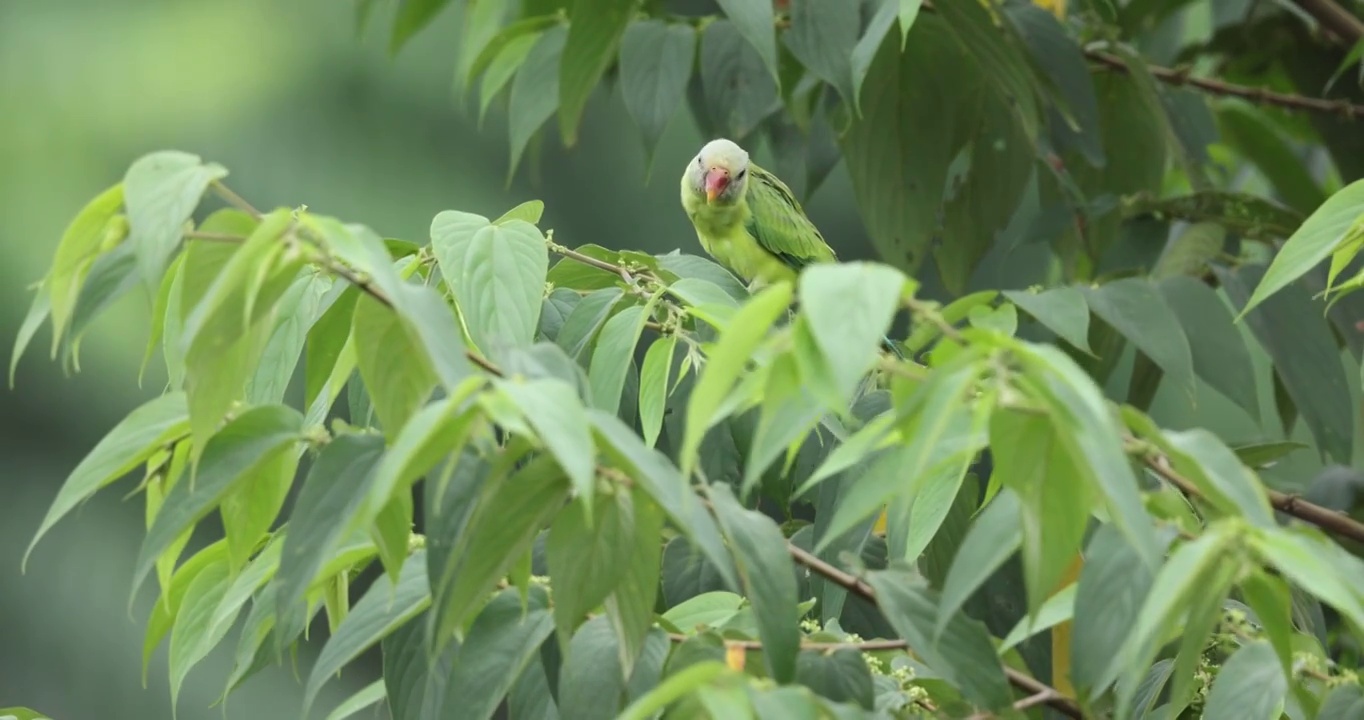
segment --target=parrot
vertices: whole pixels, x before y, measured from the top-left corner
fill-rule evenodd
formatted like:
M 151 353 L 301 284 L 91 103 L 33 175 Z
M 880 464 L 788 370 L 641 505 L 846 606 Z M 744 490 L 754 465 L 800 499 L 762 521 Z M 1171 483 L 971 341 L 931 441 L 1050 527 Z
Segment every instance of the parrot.
M 731 139 L 719 138 L 706 143 L 689 163 L 681 179 L 681 199 L 683 208 L 693 225 L 702 248 L 722 265 L 754 287 L 784 280 L 794 283 L 801 269 L 812 263 L 837 262 L 837 257 L 786 185 L 773 174 L 750 161 L 748 153 Z M 881 344 L 900 359 L 905 359 L 901 350 L 887 336 Z

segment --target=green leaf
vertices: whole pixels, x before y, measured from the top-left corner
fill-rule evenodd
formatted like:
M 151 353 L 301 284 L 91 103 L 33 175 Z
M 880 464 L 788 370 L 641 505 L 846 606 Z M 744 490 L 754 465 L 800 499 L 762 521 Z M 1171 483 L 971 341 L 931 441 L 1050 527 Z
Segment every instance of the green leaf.
M 903 273 L 885 265 L 862 262 L 815 264 L 800 274 L 799 300 L 803 315 L 832 373 L 840 394 L 846 401 L 866 373 L 874 366 L 885 334 L 895 314 L 906 279 Z
M 567 657 L 559 677 L 558 701 L 560 717 L 564 720 L 609 720 L 619 713 L 626 680 L 619 659 L 618 642 L 606 617 L 598 616 L 582 625 L 567 645 Z
M 623 291 L 619 288 L 611 287 L 594 291 L 583 297 L 564 320 L 563 325 L 555 341 L 572 359 L 579 360 L 591 345 L 617 303 L 623 297 Z
M 357 365 L 380 423 L 386 432 L 396 436 L 427 399 L 437 381 L 428 359 L 409 332 L 408 324 L 394 310 L 366 295 L 357 301 L 354 311 L 351 330 L 355 342 Z
M 450 668 L 447 695 L 449 703 L 459 703 L 457 711 L 449 712 L 444 716 L 486 720 L 492 717 L 517 678 L 535 655 L 553 629 L 546 592 L 538 586 L 532 586 L 524 604 L 515 588 L 505 589 L 495 595 L 475 618 L 463 643 L 459 645 Z
M 1073 582 L 1051 596 L 1041 606 L 1034 617 L 1025 617 L 1018 622 L 999 645 L 998 654 L 1002 657 L 1010 650 L 1029 638 L 1045 630 L 1072 619 L 1074 615 L 1074 606 L 1078 585 Z
M 530 200 L 519 204 L 499 216 L 493 223 L 499 225 L 508 224 L 515 220 L 535 225 L 539 223 L 542 218 L 544 209 L 544 202 L 540 200 Z
M 646 166 L 650 166 L 660 137 L 681 103 L 693 69 L 697 40 L 697 31 L 685 24 L 649 19 L 629 24 L 621 40 L 620 53 L 620 92 L 626 109 L 641 132 L 646 156 Z
M 740 22 L 721 19 L 708 24 L 703 31 L 699 53 L 700 87 L 707 115 L 715 120 L 717 131 L 740 141 L 749 136 L 768 117 L 780 107 L 780 97 L 772 68 L 760 51 L 755 50 L 751 40 L 746 38 L 747 30 Z M 769 5 L 763 0 L 720 0 L 722 4 Z M 767 15 L 766 37 L 772 37 L 774 31 L 770 14 L 772 10 L 768 7 L 760 12 Z
M 40 284 L 35 293 L 34 297 L 17 333 L 15 344 L 12 351 L 8 377 L 9 387 L 14 389 L 15 373 L 20 360 L 37 331 L 49 316 L 50 310 L 50 296 Z
M 323 685 L 356 657 L 428 607 L 430 598 L 425 552 L 419 549 L 407 558 L 396 584 L 386 576 L 381 576 L 372 584 L 324 645 L 308 678 L 305 690 L 303 716 L 307 717 L 309 708 Z
M 749 296 L 747 289 L 730 271 L 710 260 L 696 255 L 682 254 L 675 250 L 671 253 L 656 256 L 663 274 L 672 276 L 673 284 L 679 279 L 692 278 L 706 280 L 719 287 L 735 301 L 745 301 Z
M 314 269 L 308 268 L 301 271 L 278 302 L 272 333 L 265 345 L 260 363 L 246 385 L 245 397 L 249 404 L 266 404 L 283 402 L 305 347 L 309 331 L 313 325 L 347 287 L 329 276 Z
M 797 0 L 790 5 L 789 17 L 790 25 L 783 35 L 784 41 L 794 57 L 813 75 L 833 87 L 847 105 L 854 106 L 856 98 L 850 58 L 858 41 L 861 19 L 840 0 Z
M 1179 236 L 1168 243 L 1153 267 L 1150 275 L 1153 280 L 1161 280 L 1179 276 L 1199 277 L 1206 271 L 1208 264 L 1219 257 L 1222 253 L 1226 235 L 1226 228 L 1216 222 L 1206 221 L 1194 223 L 1185 228 Z
M 754 350 L 762 343 L 766 328 L 771 326 L 790 304 L 792 288 L 787 282 L 766 287 L 735 314 L 710 353 L 704 370 L 700 375 L 689 397 L 686 415 L 686 428 L 680 453 L 683 477 L 689 477 L 696 464 L 698 451 L 705 433 L 717 420 L 721 406 Z
M 1264 109 L 1246 104 L 1218 104 L 1216 111 L 1217 124 L 1221 141 L 1255 164 L 1274 187 L 1275 193 L 1290 207 L 1305 216 L 1321 205 L 1326 199 L 1326 195 L 1310 173 L 1310 169 L 1302 163 L 1289 143 L 1275 127 L 1273 121 L 1268 118 Z M 1286 230 L 1290 234 L 1297 228 L 1295 223 Z
M 178 151 L 159 151 L 142 156 L 130 165 L 123 179 L 123 192 L 130 228 L 130 241 L 135 249 L 138 267 L 145 282 L 158 283 L 171 255 L 180 241 L 186 223 L 210 184 L 226 176 L 228 170 L 215 163 L 204 163 L 198 155 Z
M 1312 433 L 1320 450 L 1344 464 L 1353 457 L 1354 411 L 1351 405 L 1349 386 L 1331 330 L 1319 307 L 1313 303 L 1300 285 L 1287 286 L 1249 314 L 1242 310 L 1254 335 L 1269 354 L 1275 372 Z M 1245 303 L 1249 287 L 1264 276 L 1261 266 L 1242 266 L 1234 273 L 1217 268 L 1217 275 L 1233 304 Z
M 1257 618 L 1266 638 L 1271 644 L 1285 674 L 1292 674 L 1294 632 L 1291 590 L 1284 579 L 1264 571 L 1252 572 L 1240 584 L 1241 594 Z
M 597 410 L 589 410 L 588 414 L 600 446 L 614 465 L 628 468 L 637 483 L 664 511 L 675 526 L 704 554 L 706 559 L 723 578 L 728 587 L 738 588 L 738 579 L 714 520 L 695 496 L 689 484 L 666 456 L 654 449 L 645 446 L 640 438 L 616 416 Z
M 468 405 L 468 396 L 482 387 L 482 380 L 471 377 L 459 386 L 453 394 L 424 406 L 412 418 L 394 438 L 377 467 L 375 475 L 368 488 L 365 502 L 357 517 L 357 525 L 367 524 L 394 495 L 405 494 L 413 481 L 430 471 L 445 455 L 458 452 L 463 445 L 475 413 Z
M 1195 428 L 1187 431 L 1164 431 L 1165 445 L 1171 450 L 1170 459 L 1175 469 L 1191 479 L 1207 499 L 1227 515 L 1242 517 L 1254 524 L 1263 527 L 1275 527 L 1276 522 L 1263 488 L 1255 477 L 1232 451 L 1207 429 Z
M 1237 317 L 1238 321 L 1266 299 L 1306 273 L 1324 260 L 1345 241 L 1364 212 L 1364 181 L 1356 181 L 1334 194 L 1318 207 L 1285 243 L 1259 281 Z
M 171 632 L 169 654 L 170 691 L 173 711 L 176 706 L 180 689 L 189 669 L 199 662 L 222 638 L 228 628 L 223 626 L 218 633 L 210 634 L 210 620 L 229 584 L 229 568 L 225 562 L 215 562 L 203 568 L 189 585 L 178 609 Z
M 532 32 L 527 32 L 508 39 L 504 45 L 496 46 L 496 37 L 490 47 L 497 46 L 498 51 L 492 58 L 486 72 L 480 81 L 478 126 L 481 128 L 487 110 L 493 100 L 507 85 L 525 61 L 543 33 L 537 29 Z M 548 18 L 544 26 L 552 24 L 553 18 Z
M 959 613 L 955 614 L 939 641 L 933 641 L 933 629 L 937 612 L 935 599 L 918 578 L 902 570 L 868 572 L 867 581 L 875 591 L 877 605 L 895 630 L 930 668 L 961 691 L 962 695 L 974 704 L 990 710 L 1002 709 L 1013 702 L 1006 678 L 983 624 Z
M 1322 537 L 1300 534 L 1286 528 L 1261 529 L 1251 537 L 1251 547 L 1266 562 L 1278 570 L 1285 578 L 1334 608 L 1357 626 L 1364 626 L 1364 597 L 1358 577 L 1350 574 L 1359 568 L 1359 560 L 1341 551 L 1339 546 Z
M 1295 441 L 1272 441 L 1274 442 L 1252 443 L 1233 446 L 1232 449 L 1243 464 L 1252 468 L 1263 468 L 1271 466 L 1280 459 L 1297 450 L 1308 448 L 1307 444 Z
M 1317 718 L 1342 718 L 1342 720 L 1359 720 L 1364 717 L 1364 689 L 1357 685 L 1349 684 L 1343 684 L 1337 686 L 1326 695 L 1318 711 Z
M 431 245 L 440 265 L 441 272 L 454 295 L 475 346 L 485 353 L 494 354 L 506 347 L 524 347 L 532 344 L 538 323 L 548 266 L 548 252 L 543 234 L 532 224 L 521 219 L 510 219 L 493 224 L 482 216 L 455 211 L 443 211 L 431 223 Z
M 426 26 L 449 4 L 450 0 L 404 0 L 398 7 L 398 11 L 392 27 L 389 45 L 389 55 L 396 55 L 406 42 Z
M 459 536 L 438 538 L 450 548 L 440 573 L 433 575 L 433 614 L 428 625 L 429 646 L 436 649 L 444 647 L 452 637 L 459 639 L 465 621 L 480 605 L 506 570 L 530 548 L 538 531 L 563 508 L 569 489 L 560 470 L 546 456 L 539 456 L 510 477 L 496 482 L 478 502 L 466 524 L 454 526 Z
M 1101 524 L 1087 547 L 1076 590 L 1074 620 L 1070 643 L 1072 683 L 1090 698 L 1097 697 L 1106 687 L 1101 676 L 1110 660 L 1117 656 L 1138 615 L 1154 579 L 1154 573 L 1140 562 L 1139 556 L 1115 526 Z
M 696 595 L 670 608 L 659 617 L 688 634 L 699 633 L 707 628 L 719 628 L 736 615 L 745 604 L 745 597 L 724 591 L 712 591 Z
M 282 449 L 266 456 L 251 469 L 250 476 L 238 483 L 223 496 L 219 509 L 229 550 L 230 570 L 234 573 L 242 567 L 269 531 L 282 507 L 292 485 L 299 459 L 297 452 Z
M 157 599 L 149 615 L 143 645 L 142 679 L 145 685 L 150 658 L 163 637 L 170 631 L 190 585 L 203 570 L 213 564 L 225 564 L 227 547 L 225 541 L 220 540 L 205 547 L 175 568 L 169 580 L 163 584 L 162 593 Z M 214 625 L 219 625 L 215 618 Z
M 304 628 L 306 612 L 303 602 L 305 594 L 342 541 L 355 530 L 348 525 L 363 499 L 365 487 L 375 470 L 384 449 L 383 437 L 373 435 L 343 434 L 330 441 L 316 458 L 301 488 L 290 519 L 288 536 L 284 540 L 279 568 L 274 581 L 276 588 L 276 634 L 280 642 L 277 651 L 282 651 L 284 642 Z
M 556 598 L 554 609 L 555 622 L 562 639 L 566 641 L 594 608 L 599 607 L 616 587 L 626 569 L 636 542 L 648 540 L 636 537 L 633 506 L 627 494 L 618 493 L 614 496 L 599 496 L 594 500 L 588 500 L 596 506 L 589 512 L 584 504 L 575 504 L 559 514 L 551 527 L 546 543 L 546 559 Z
M 860 115 L 861 109 L 861 90 L 871 64 L 883 42 L 900 13 L 906 10 L 906 6 L 912 4 L 907 0 L 881 0 L 881 6 L 869 21 L 864 33 L 857 41 L 851 52 L 851 80 L 852 96 L 851 103 Z M 917 13 L 922 0 L 914 0 L 912 12 Z
M 737 31 L 753 48 L 771 75 L 774 82 L 780 83 L 781 79 L 778 68 L 774 10 L 772 4 L 764 0 L 717 0 L 718 5 Z
M 933 636 L 938 638 L 969 599 L 1018 549 L 1023 539 L 1023 529 L 1020 521 L 1022 506 L 1019 497 L 1012 488 L 1001 490 L 990 503 L 985 506 L 972 524 L 954 557 L 943 584 Z
M 28 557 L 37 543 L 55 523 L 101 488 L 117 480 L 148 459 L 158 450 L 184 436 L 188 430 L 188 414 L 185 395 L 178 391 L 151 399 L 135 409 L 108 433 L 81 461 L 66 479 L 26 550 L 22 564 L 25 568 Z
M 1165 301 L 1177 316 L 1189 342 L 1195 374 L 1246 411 L 1254 420 L 1260 417 L 1259 400 L 1256 388 L 1258 384 L 1245 342 L 1233 325 L 1231 311 L 1214 290 L 1195 278 L 1177 275 L 1160 281 L 1158 286 Z
M 361 711 L 386 699 L 386 689 L 382 678 L 357 691 L 339 705 L 327 716 L 325 720 L 345 720 L 355 715 Z
M 640 373 L 639 412 L 645 444 L 651 448 L 655 445 L 661 431 L 664 413 L 669 395 L 669 383 L 678 336 L 671 334 L 659 338 L 650 345 L 646 353 Z
M 851 702 L 869 710 L 873 709 L 873 685 L 870 670 L 862 652 L 848 647 L 828 653 L 821 651 L 804 651 L 799 654 L 796 680 L 816 693 L 835 702 Z
M 919 14 L 922 4 L 922 0 L 898 0 L 898 19 L 902 38 L 901 47 L 901 51 L 903 51 L 907 42 L 908 36 Z
M 594 348 L 589 370 L 589 379 L 592 390 L 592 406 L 613 413 L 618 412 L 627 372 L 633 363 L 636 346 L 649 315 L 645 307 L 636 305 L 627 308 L 613 316 L 604 324 Z
M 772 678 L 780 683 L 790 682 L 794 676 L 799 643 L 799 632 L 793 620 L 798 619 L 796 578 L 786 546 L 786 541 L 777 525 L 765 515 L 741 507 L 727 486 L 711 485 L 710 492 L 717 517 L 729 541 L 746 595 L 753 604 L 764 649 L 763 656 Z
M 661 509 L 641 490 L 635 489 L 630 495 L 634 516 L 634 536 L 619 580 L 614 590 L 606 600 L 606 611 L 619 642 L 621 668 L 637 668 L 642 653 L 648 650 L 646 643 L 653 625 L 654 613 L 660 582 L 662 548 L 659 539 L 663 533 L 664 519 Z
M 231 490 L 273 461 L 275 454 L 295 452 L 293 446 L 300 438 L 302 416 L 295 410 L 286 406 L 274 405 L 248 409 L 208 439 L 193 476 L 172 486 L 144 538 L 135 567 L 133 582 L 133 596 L 162 552 L 171 546 L 181 534 L 210 512 Z
M 570 147 L 576 144 L 579 126 L 586 103 L 607 68 L 615 58 L 618 47 L 634 12 L 634 0 L 575 0 L 570 11 L 570 25 L 560 67 L 560 127 L 565 146 Z
M 1188 341 L 1178 319 L 1151 282 L 1138 278 L 1125 278 L 1108 283 L 1096 288 L 1086 288 L 1082 291 L 1089 307 L 1095 314 L 1111 325 L 1151 359 L 1173 380 L 1181 384 L 1185 393 L 1191 396 L 1194 392 L 1193 360 Z
M 1284 700 L 1288 690 L 1288 682 L 1277 660 L 1272 646 L 1261 639 L 1245 645 L 1235 652 L 1219 671 L 1208 694 L 1203 717 L 1209 720 L 1269 720 L 1280 717 Z
M 586 502 L 590 502 L 593 494 L 595 448 L 583 407 L 572 387 L 560 381 L 549 379 L 536 379 L 523 382 L 499 381 L 497 387 L 518 408 L 569 478 L 577 494 Z
M 509 177 L 514 174 L 526 145 L 559 105 L 560 63 L 569 31 L 563 25 L 556 25 L 546 30 L 536 41 L 512 81 L 509 104 L 509 137 L 511 149 Z
M 646 695 L 634 701 L 618 716 L 619 720 L 647 720 L 669 705 L 715 679 L 730 671 L 723 663 L 715 661 L 703 661 L 691 665 L 669 677 Z
M 107 250 L 106 237 L 113 233 L 112 241 L 121 241 L 128 228 L 126 220 L 117 215 L 124 202 L 124 185 L 120 183 L 105 190 L 89 202 L 68 225 L 56 249 L 51 267 L 39 292 L 47 296 L 53 328 L 53 352 L 55 352 L 75 308 L 82 284 L 97 256 Z
M 0 708 L 0 720 L 53 720 L 49 716 L 29 708 L 17 707 Z
M 473 0 L 464 4 L 461 26 L 462 31 L 457 53 L 454 81 L 456 93 L 462 97 L 467 85 L 473 78 L 472 67 L 501 28 L 503 20 L 507 13 L 507 4 L 501 0 Z
M 1059 109 L 1063 120 L 1053 126 L 1070 142 L 1076 144 L 1090 165 L 1097 167 L 1104 165 L 1105 157 L 1099 133 L 1099 110 L 1090 71 L 1081 49 L 1058 18 L 1040 5 L 1013 3 L 1001 8 L 1027 48 L 1033 63 L 1049 81 L 1057 97 L 1063 103 Z
M 456 711 L 453 705 L 464 699 L 450 697 L 448 691 L 448 670 L 457 652 L 457 647 L 450 647 L 441 652 L 428 648 L 423 630 L 430 616 L 430 611 L 419 615 L 416 619 L 401 626 L 381 642 L 382 672 L 388 698 L 388 714 L 395 720 L 416 720 L 420 718 L 434 718 L 453 715 Z

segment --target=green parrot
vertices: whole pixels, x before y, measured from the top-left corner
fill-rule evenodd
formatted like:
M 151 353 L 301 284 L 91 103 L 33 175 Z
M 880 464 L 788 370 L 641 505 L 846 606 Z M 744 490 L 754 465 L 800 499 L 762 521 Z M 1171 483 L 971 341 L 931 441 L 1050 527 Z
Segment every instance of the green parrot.
M 837 256 L 805 213 L 789 188 L 776 176 L 751 162 L 747 152 L 733 141 L 721 138 L 708 142 L 689 163 L 681 179 L 681 202 L 696 231 L 700 244 L 705 251 L 753 287 L 784 280 L 794 283 L 800 270 L 811 263 L 837 261 Z M 904 354 L 888 337 L 882 345 L 902 360 Z

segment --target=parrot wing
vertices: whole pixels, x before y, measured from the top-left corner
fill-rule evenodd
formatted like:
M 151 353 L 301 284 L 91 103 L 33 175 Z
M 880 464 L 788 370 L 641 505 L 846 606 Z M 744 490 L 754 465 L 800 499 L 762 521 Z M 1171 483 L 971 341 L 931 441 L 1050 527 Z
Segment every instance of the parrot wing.
M 750 184 L 746 199 L 750 209 L 746 230 L 762 247 L 796 271 L 815 261 L 836 260 L 836 255 L 807 216 L 789 188 L 776 176 L 754 164 L 750 164 Z

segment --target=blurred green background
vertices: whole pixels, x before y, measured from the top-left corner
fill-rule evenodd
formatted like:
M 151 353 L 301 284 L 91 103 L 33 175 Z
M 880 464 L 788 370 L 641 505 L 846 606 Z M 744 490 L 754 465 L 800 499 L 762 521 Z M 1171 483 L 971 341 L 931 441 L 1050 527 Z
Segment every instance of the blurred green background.
M 11 342 L 65 225 L 88 199 L 120 179 L 127 165 L 141 154 L 166 147 L 192 152 L 230 168 L 229 185 L 260 207 L 299 205 L 372 226 L 384 235 L 426 242 L 430 218 L 445 208 L 495 215 L 530 197 L 546 201 L 545 221 L 562 243 L 700 252 L 678 203 L 676 177 L 702 140 L 687 114 L 679 114 L 663 138 L 647 184 L 643 148 L 617 96 L 601 91 L 589 108 L 579 146 L 564 151 L 554 131 L 509 186 L 504 114 L 493 110 L 480 131 L 471 104 L 457 102 L 452 85 L 459 13 L 447 11 L 393 60 L 384 51 L 391 7 L 386 2 L 363 37 L 357 40 L 351 3 L 329 0 L 67 0 L 0 3 L 0 299 L 0 335 Z M 126 607 L 132 564 L 143 533 L 142 503 L 121 501 L 129 480 L 99 495 L 44 539 L 21 576 L 19 558 L 63 478 L 107 430 L 143 399 L 161 391 L 165 375 L 154 361 L 139 387 L 138 369 L 147 335 L 150 298 L 135 293 L 102 319 L 82 344 L 82 371 L 67 378 L 45 355 L 51 337 L 44 328 L 18 368 L 17 386 L 0 401 L 0 705 L 29 705 L 62 720 L 171 718 L 164 647 L 154 657 L 145 691 L 139 677 L 143 628 L 151 594 L 144 590 L 130 618 Z M 1204 386 L 1194 399 L 1163 389 L 1154 412 L 1167 426 L 1207 425 L 1236 441 L 1273 437 Z M 844 259 L 867 257 L 869 250 L 841 164 L 807 208 Z M 264 671 L 228 700 L 226 718 L 291 719 L 299 717 L 301 685 L 288 667 Z M 189 675 L 177 716 L 185 720 L 224 717 L 213 704 L 229 671 L 233 639 Z M 327 708 L 377 675 L 378 664 L 358 665 L 330 686 L 318 708 Z M 1280 482 L 1309 480 L 1320 467 L 1308 452 L 1300 454 L 1267 474 Z M 305 669 L 318 646 L 316 639 L 298 660 Z M 1271 396 L 1262 392 L 1267 418 L 1274 418 Z M 1256 353 L 1266 390 L 1264 354 Z

